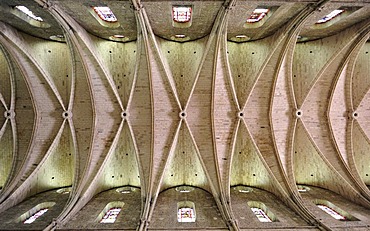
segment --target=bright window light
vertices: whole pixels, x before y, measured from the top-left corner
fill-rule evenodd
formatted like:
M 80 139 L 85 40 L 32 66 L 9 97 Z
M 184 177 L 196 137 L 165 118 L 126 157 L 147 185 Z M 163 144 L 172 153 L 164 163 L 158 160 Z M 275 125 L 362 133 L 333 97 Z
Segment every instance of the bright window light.
M 326 23 L 327 22 L 331 20 L 337 16 L 344 12 L 344 10 L 335 10 L 333 11 L 327 15 L 325 16 L 321 19 L 316 22 L 316 24 Z
M 267 14 L 269 11 L 269 9 L 261 8 L 256 8 L 252 13 L 248 19 L 247 20 L 248 23 L 254 23 L 258 22 L 264 18 Z
M 116 220 L 121 210 L 121 208 L 112 208 L 110 209 L 106 212 L 104 216 L 100 222 L 101 223 L 114 223 Z
M 330 208 L 324 205 L 320 204 L 316 205 L 322 210 L 334 218 L 338 220 L 345 221 L 347 220 L 346 217 L 345 217 L 341 215 L 337 212 Z
M 100 6 L 98 7 L 92 7 L 93 9 L 99 17 L 103 20 L 107 22 L 117 22 L 117 18 L 116 17 L 110 8 L 106 6 Z
M 31 18 L 37 21 L 43 22 L 42 21 L 44 20 L 41 17 L 37 16 L 30 10 L 27 7 L 23 6 L 15 6 L 15 10 L 16 9 L 22 12 Z
M 38 211 L 34 214 L 28 218 L 24 221 L 24 224 L 28 224 L 32 223 L 38 218 L 48 211 L 48 210 L 49 209 L 45 208 L 43 209 L 42 209 Z
M 66 188 L 59 189 L 55 192 L 62 194 L 69 194 L 71 191 L 71 187 Z M 61 35 L 61 37 L 57 36 L 55 36 L 61 39 L 64 39 L 64 36 Z
M 256 216 L 259 220 L 261 222 L 272 222 L 271 220 L 263 210 L 259 208 L 253 207 L 251 207 L 251 209 Z
M 124 194 L 128 194 L 135 191 L 136 189 L 133 187 L 127 186 L 123 186 L 125 187 L 121 187 L 117 189 L 116 188 L 116 192 Z M 122 39 L 126 37 L 122 35 L 116 35 L 114 36 L 113 37 L 113 38 L 120 39 Z
M 234 190 L 238 191 L 240 193 L 249 193 L 253 191 L 253 189 L 249 187 L 241 185 L 234 187 Z
M 193 208 L 185 207 L 178 209 L 178 222 L 195 222 L 196 218 Z
M 184 23 L 189 22 L 191 19 L 192 7 L 188 6 L 173 6 L 173 19 L 175 22 Z
M 302 185 L 297 185 L 298 192 L 302 192 L 303 194 L 303 192 L 307 192 L 311 189 L 309 187 Z
M 176 191 L 183 193 L 187 193 L 193 191 L 194 189 L 193 187 L 189 186 L 178 186 L 177 188 L 176 186 Z
M 186 36 L 182 34 L 178 34 L 174 36 L 176 37 L 174 38 L 185 38 Z
M 125 36 L 123 35 L 113 35 L 114 38 L 125 38 Z

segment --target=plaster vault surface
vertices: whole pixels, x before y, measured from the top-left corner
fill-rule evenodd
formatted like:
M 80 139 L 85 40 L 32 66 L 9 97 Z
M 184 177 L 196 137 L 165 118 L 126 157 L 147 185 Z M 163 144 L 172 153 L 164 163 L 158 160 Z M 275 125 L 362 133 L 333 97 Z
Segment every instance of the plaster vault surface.
M 365 230 L 370 230 L 370 1 L 303 1 L 299 0 L 279 1 L 176 1 L 136 0 L 130 1 L 108 0 L 2 0 L 0 7 L 0 230 Z

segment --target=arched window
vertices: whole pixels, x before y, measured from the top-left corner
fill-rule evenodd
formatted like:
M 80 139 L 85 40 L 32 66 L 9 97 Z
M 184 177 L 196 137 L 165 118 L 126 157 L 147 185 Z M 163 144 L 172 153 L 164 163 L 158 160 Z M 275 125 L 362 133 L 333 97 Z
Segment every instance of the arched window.
M 276 217 L 267 207 L 264 203 L 256 201 L 250 201 L 249 200 L 248 205 L 251 209 L 260 222 L 273 222 L 278 221 Z
M 32 223 L 37 219 L 46 213 L 50 208 L 56 204 L 55 202 L 44 202 L 37 205 L 25 213 L 20 216 L 17 220 L 19 222 L 23 222 L 24 224 L 28 224 Z
M 38 211 L 34 214 L 28 218 L 22 223 L 27 224 L 33 223 L 37 218 L 38 218 L 48 211 L 48 208 L 43 208 L 45 209 L 42 209 Z
M 256 216 L 259 220 L 261 222 L 272 222 L 271 220 L 263 210 L 259 208 L 255 207 L 251 207 L 251 209 Z
M 322 18 L 315 23 L 318 24 L 325 23 L 333 19 L 338 16 L 344 12 L 344 10 L 338 9 L 336 10 L 335 10 L 330 13 Z
M 27 15 L 29 17 L 37 21 L 41 21 L 42 23 L 43 19 L 41 17 L 37 16 L 30 10 L 28 8 L 24 6 L 18 5 L 20 6 L 15 6 L 15 10 L 16 9 Z
M 334 218 L 338 220 L 342 220 L 343 221 L 347 220 L 346 217 L 343 216 L 334 210 L 330 208 L 325 205 L 319 204 L 317 204 L 318 207 L 325 212 Z
M 189 186 L 178 186 L 177 188 L 176 186 L 176 191 L 183 193 L 187 193 L 193 191 L 194 189 L 193 187 Z
M 269 10 L 270 9 L 262 8 L 256 8 L 252 13 L 247 20 L 247 23 L 255 23 L 260 21 L 268 14 Z
M 107 22 L 116 22 L 117 20 L 116 16 L 114 14 L 110 8 L 106 6 L 94 6 L 96 7 L 92 7 L 94 11 L 99 17 L 101 19 Z
M 196 215 L 195 206 L 193 202 L 189 201 L 182 201 L 177 203 L 177 212 L 178 222 L 195 222 L 196 220 Z
M 113 223 L 117 220 L 118 216 L 121 212 L 122 209 L 124 205 L 124 202 L 120 201 L 115 201 L 108 203 L 100 213 L 96 219 L 96 222 L 103 223 Z
M 99 23 L 101 25 L 105 27 L 112 28 L 117 28 L 121 25 L 120 24 L 118 21 L 118 20 L 112 10 L 107 6 L 91 6 L 90 10 L 89 10 L 91 14 Z
M 21 5 L 18 5 L 11 9 L 11 13 L 31 25 L 35 27 L 46 28 L 50 27 L 50 24 L 49 24 L 45 22 L 44 21 L 42 17 L 38 16 L 33 12 L 25 6 Z
M 253 191 L 253 189 L 249 187 L 241 185 L 234 187 L 234 190 L 238 191 L 240 193 L 249 193 Z
M 62 188 L 57 190 L 56 192 L 62 194 L 69 194 L 70 193 L 72 188 L 70 187 L 65 187 L 67 188 Z
M 298 192 L 305 193 L 303 192 L 307 192 L 311 189 L 309 187 L 302 185 L 297 185 Z
M 174 21 L 180 23 L 185 23 L 190 21 L 191 20 L 192 12 L 192 7 L 188 6 L 174 6 L 172 7 L 173 19 Z
M 243 27 L 246 28 L 258 28 L 264 25 L 279 7 L 280 6 L 269 6 L 268 8 L 264 6 L 258 6 L 258 7 L 254 9 L 254 10 L 248 17 Z
M 128 193 L 135 192 L 136 190 L 136 188 L 135 187 L 127 186 L 123 186 L 125 187 L 121 187 L 117 189 L 116 188 L 116 192 L 118 192 L 122 194 L 130 194 Z
M 318 199 L 314 201 L 314 202 L 318 208 L 319 208 L 326 213 L 337 220 L 344 221 L 354 221 L 359 220 L 347 212 L 338 207 L 332 203 L 328 201 L 324 200 L 320 200 Z
M 100 222 L 101 223 L 114 223 L 116 220 L 121 210 L 121 208 L 110 208 L 105 214 Z
M 173 27 L 182 28 L 187 28 L 191 26 L 192 22 L 192 10 L 193 10 L 192 6 L 188 6 L 182 5 L 184 6 L 172 6 L 172 23 Z

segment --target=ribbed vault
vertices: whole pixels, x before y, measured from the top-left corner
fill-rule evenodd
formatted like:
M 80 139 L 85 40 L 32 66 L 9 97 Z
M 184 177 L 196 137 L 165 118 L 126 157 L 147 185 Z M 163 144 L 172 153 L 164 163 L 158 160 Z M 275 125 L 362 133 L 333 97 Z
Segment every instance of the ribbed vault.
M 108 0 L 99 1 L 39 0 L 4 0 L 0 6 L 0 229 L 13 230 L 105 230 L 206 230 L 282 229 L 289 230 L 367 230 L 370 225 L 370 42 L 370 1 L 241 1 L 166 1 L 136 0 L 130 1 Z M 350 214 L 351 221 L 338 221 L 321 211 L 316 205 L 322 203 Z M 191 7 L 191 23 L 175 23 L 172 13 L 174 5 Z M 118 19 L 115 23 L 107 23 L 94 12 L 92 6 L 108 6 Z M 269 8 L 266 18 L 256 23 L 246 23 L 255 8 Z M 196 217 L 196 222 L 178 222 L 178 212 L 191 207 Z M 100 223 L 105 214 L 113 208 L 121 208 L 120 214 L 112 225 Z M 15 13 L 17 5 L 23 5 L 42 18 L 42 22 L 34 23 L 31 16 Z M 43 206 L 50 210 L 28 226 L 21 222 Z M 266 213 L 274 222 L 259 222 L 249 207 L 258 207 Z M 318 24 L 318 20 L 336 9 L 345 9 L 343 13 L 326 23 Z M 309 191 L 301 192 L 304 185 Z

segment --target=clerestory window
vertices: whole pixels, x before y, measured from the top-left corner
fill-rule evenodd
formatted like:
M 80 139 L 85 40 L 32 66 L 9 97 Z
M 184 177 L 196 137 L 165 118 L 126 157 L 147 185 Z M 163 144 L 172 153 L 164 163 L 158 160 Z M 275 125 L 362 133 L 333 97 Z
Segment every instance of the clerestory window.
M 268 14 L 269 10 L 270 9 L 262 8 L 256 8 L 252 13 L 247 20 L 247 23 L 255 23 L 260 21 Z
M 338 207 L 332 203 L 326 200 L 324 200 L 316 199 L 314 202 L 316 206 L 329 215 L 337 220 L 342 221 L 357 221 L 358 219 L 347 212 Z
M 325 23 L 333 19 L 338 16 L 344 12 L 344 10 L 338 9 L 336 10 L 335 10 L 330 13 L 322 18 L 316 22 L 316 24 L 320 24 Z
M 258 219 L 261 222 L 274 222 L 278 221 L 278 220 L 274 214 L 274 213 L 271 212 L 264 203 L 257 201 L 248 201 L 248 205 L 254 214 Z
M 37 205 L 17 218 L 17 222 L 21 222 L 25 224 L 30 224 L 34 222 L 46 213 L 50 208 L 56 204 L 55 202 L 44 202 Z
M 271 220 L 263 210 L 259 208 L 253 207 L 251 207 L 251 209 L 256 216 L 260 222 L 272 222 Z
M 196 220 L 196 216 L 195 205 L 193 202 L 189 201 L 182 201 L 177 203 L 177 214 L 178 222 L 195 222 Z
M 118 216 L 121 211 L 121 208 L 117 208 L 119 207 L 115 208 L 110 208 L 105 214 L 100 222 L 101 223 L 114 223 L 116 220 Z
M 113 202 L 109 202 L 103 209 L 98 216 L 95 221 L 102 224 L 107 223 L 115 223 L 124 205 L 124 202 L 120 201 L 111 201 Z
M 116 17 L 110 8 L 106 6 L 94 6 L 96 7 L 92 7 L 94 11 L 99 17 L 101 19 L 107 22 L 117 22 L 117 18 Z
M 172 9 L 173 19 L 175 22 L 182 23 L 190 22 L 191 21 L 192 11 L 192 7 L 188 6 L 173 6 Z

